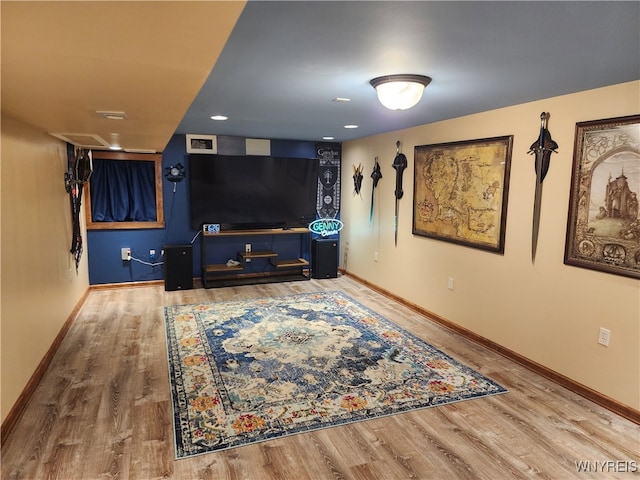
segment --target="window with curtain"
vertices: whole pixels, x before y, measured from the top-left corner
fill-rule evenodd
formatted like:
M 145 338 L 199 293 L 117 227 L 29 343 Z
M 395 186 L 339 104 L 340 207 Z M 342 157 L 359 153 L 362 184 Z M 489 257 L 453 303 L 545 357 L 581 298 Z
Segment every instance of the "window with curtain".
M 162 212 L 160 171 L 161 167 L 161 155 L 147 155 L 135 154 L 127 156 L 126 154 L 109 152 L 93 152 L 93 172 L 90 179 L 87 197 L 87 229 L 114 228 L 160 228 L 164 225 Z

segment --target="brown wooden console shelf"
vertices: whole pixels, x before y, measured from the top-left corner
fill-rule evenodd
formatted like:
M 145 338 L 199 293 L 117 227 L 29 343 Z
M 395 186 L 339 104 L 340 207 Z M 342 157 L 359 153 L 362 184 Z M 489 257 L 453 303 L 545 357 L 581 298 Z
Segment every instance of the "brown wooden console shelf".
M 235 230 L 223 231 L 218 233 L 208 232 L 202 232 L 201 239 L 202 283 L 205 289 L 216 286 L 226 286 L 259 283 L 302 280 L 310 279 L 309 268 L 309 262 L 303 258 L 304 246 L 309 244 L 310 230 L 307 228 L 295 228 L 281 229 Z M 300 257 L 280 259 L 277 252 L 267 251 L 237 252 L 237 259 L 238 265 L 218 264 L 207 264 L 207 244 L 218 237 L 244 237 L 261 236 L 284 235 L 298 235 L 300 239 Z M 254 259 L 266 259 L 272 269 L 258 272 L 247 272 L 246 267 Z

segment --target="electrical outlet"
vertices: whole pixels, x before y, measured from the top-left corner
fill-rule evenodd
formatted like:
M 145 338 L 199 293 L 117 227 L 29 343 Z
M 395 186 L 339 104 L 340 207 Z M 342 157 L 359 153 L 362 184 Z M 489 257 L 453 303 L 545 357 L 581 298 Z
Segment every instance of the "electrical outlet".
M 155 261 L 156 257 L 156 251 L 154 249 L 150 249 L 149 253 L 149 257 L 151 261 Z
M 600 327 L 599 331 L 598 342 L 600 344 L 604 346 L 609 346 L 611 333 L 610 330 L 606 329 L 607 328 Z
M 378 262 L 379 258 L 379 255 L 377 251 L 375 252 L 374 253 L 374 262 Z
M 122 247 L 121 250 L 121 259 L 124 261 L 129 261 L 131 258 L 131 249 L 128 247 Z
M 450 290 L 454 290 L 454 279 L 453 277 L 449 277 L 447 283 L 447 288 Z
M 245 243 L 245 251 L 246 253 L 250 253 L 251 251 L 251 244 L 247 243 L 246 245 Z

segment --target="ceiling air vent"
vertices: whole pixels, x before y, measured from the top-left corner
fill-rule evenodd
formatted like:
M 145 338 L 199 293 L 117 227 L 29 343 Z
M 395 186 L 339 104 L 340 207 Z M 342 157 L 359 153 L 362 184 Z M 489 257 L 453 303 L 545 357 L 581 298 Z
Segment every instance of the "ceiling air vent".
M 109 148 L 109 144 L 103 139 L 97 135 L 93 134 L 71 133 L 49 133 L 53 136 L 59 139 L 78 147 L 100 149 Z

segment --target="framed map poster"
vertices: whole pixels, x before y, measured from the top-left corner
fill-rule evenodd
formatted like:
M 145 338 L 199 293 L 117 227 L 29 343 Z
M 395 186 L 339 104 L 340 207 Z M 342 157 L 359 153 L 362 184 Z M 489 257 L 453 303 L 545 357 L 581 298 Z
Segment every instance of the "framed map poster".
M 420 235 L 502 254 L 504 249 L 508 192 L 513 136 L 507 136 L 429 145 L 416 146 L 414 154 L 414 183 L 413 234 Z
M 640 279 L 640 213 L 639 209 L 640 183 L 640 114 L 603 120 L 580 122 L 576 124 L 573 167 L 564 264 L 572 265 Z

